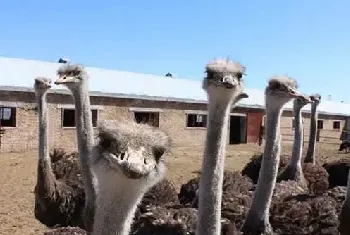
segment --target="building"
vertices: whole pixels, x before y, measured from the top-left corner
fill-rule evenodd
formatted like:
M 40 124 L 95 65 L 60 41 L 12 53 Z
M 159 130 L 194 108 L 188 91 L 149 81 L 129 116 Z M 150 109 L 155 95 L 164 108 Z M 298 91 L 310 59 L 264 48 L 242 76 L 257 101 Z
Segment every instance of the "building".
M 121 120 L 126 119 L 134 120 L 138 122 L 147 122 L 162 129 L 170 135 L 174 146 L 180 146 L 203 145 L 206 131 L 206 94 L 201 88 L 201 81 L 172 78 L 168 76 L 157 76 L 146 74 L 141 74 L 96 68 L 85 67 L 90 77 L 89 81 L 93 120 L 93 125 L 97 125 L 98 120 L 111 119 Z M 0 57 L 0 69 L 1 73 L 0 86 L 0 151 L 4 153 L 36 149 L 38 144 L 38 120 L 34 92 L 32 88 L 35 77 L 40 76 L 55 78 L 57 68 L 62 64 L 39 61 Z M 264 90 L 246 89 L 250 97 L 243 100 L 231 111 L 229 125 L 228 140 L 229 144 L 234 144 L 258 141 L 260 126 L 263 122 L 264 112 Z M 69 91 L 63 87 L 57 87 L 61 89 L 52 89 L 48 95 L 49 111 L 50 147 L 62 147 L 68 150 L 76 150 L 76 144 L 73 99 Z M 350 113 L 350 104 L 327 101 L 322 101 L 319 107 L 318 133 L 319 141 L 335 143 L 339 141 L 342 130 Z M 281 125 L 282 127 L 283 140 L 293 140 L 292 103 L 288 103 L 284 111 Z M 308 136 L 310 104 L 303 109 L 305 136 Z

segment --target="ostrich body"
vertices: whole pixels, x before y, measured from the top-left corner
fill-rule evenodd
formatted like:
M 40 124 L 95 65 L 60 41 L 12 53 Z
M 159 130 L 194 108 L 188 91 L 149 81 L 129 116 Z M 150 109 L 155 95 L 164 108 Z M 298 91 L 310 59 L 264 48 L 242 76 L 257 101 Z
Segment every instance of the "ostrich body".
M 84 230 L 78 227 L 60 227 L 44 232 L 44 234 L 42 235 L 88 235 L 88 233 Z
M 97 191 L 95 215 L 92 235 L 108 235 L 112 234 L 125 235 L 129 234 L 134 215 L 138 205 L 146 192 L 152 187 L 164 178 L 166 170 L 164 163 L 164 155 L 169 148 L 170 144 L 169 138 L 165 133 L 146 124 L 138 124 L 133 122 L 121 123 L 110 121 L 106 121 L 100 124 L 98 134 L 99 140 L 93 150 L 93 156 L 91 164 L 91 169 L 96 178 L 96 189 Z
M 136 230 L 131 234 L 140 235 L 194 235 L 196 228 L 198 210 L 194 208 L 190 208 L 175 206 L 165 206 L 157 206 L 149 208 L 136 222 Z M 221 222 L 222 226 L 221 231 L 221 235 L 236 235 L 236 231 L 233 224 L 227 219 L 222 219 Z
M 85 203 L 83 215 L 83 221 L 87 231 L 91 231 L 94 217 L 94 205 L 96 196 L 95 187 L 95 179 L 89 167 L 93 144 L 94 144 L 93 134 L 92 115 L 90 105 L 90 100 L 88 92 L 88 76 L 83 67 L 78 65 L 70 64 L 65 64 L 58 69 L 57 73 L 59 77 L 55 82 L 58 86 L 59 84 L 66 85 L 70 89 L 74 98 L 76 114 L 75 115 L 76 130 L 78 147 L 81 169 L 82 176 L 85 192 Z
M 38 108 L 39 128 L 39 156 L 37 174 L 37 182 L 35 188 L 35 218 L 47 226 L 50 227 L 57 225 L 63 226 L 74 225 L 81 226 L 81 212 L 84 202 L 84 192 L 78 188 L 74 188 L 65 182 L 57 179 L 52 169 L 49 151 L 48 128 L 49 128 L 48 117 L 48 110 L 46 98 L 47 93 L 51 86 L 51 80 L 46 78 L 36 78 L 34 86 Z
M 348 153 L 350 148 L 350 142 L 349 140 L 345 140 L 340 144 L 338 152 L 339 151 L 341 151 L 345 150 L 345 153 Z
M 302 117 L 301 109 L 311 101 L 309 97 L 306 98 L 300 98 L 294 99 L 293 105 L 294 119 L 294 142 L 291 159 L 289 163 L 285 169 L 281 173 L 278 177 L 277 181 L 286 180 L 293 180 L 299 183 L 302 187 L 307 188 L 307 183 L 304 176 L 301 163 L 302 155 L 303 134 Z
M 310 97 L 313 102 L 311 105 L 310 127 L 310 131 L 308 147 L 305 159 L 304 160 L 305 163 L 309 163 L 316 164 L 315 152 L 316 150 L 316 144 L 317 124 L 317 118 L 318 114 L 317 109 L 318 106 L 321 101 L 321 97 L 319 94 L 315 94 L 310 96 Z
M 276 182 L 277 171 L 279 163 L 280 151 L 281 148 L 280 143 L 281 139 L 280 128 L 280 118 L 283 110 L 283 106 L 293 98 L 303 97 L 303 95 L 296 90 L 296 82 L 290 78 L 282 76 L 276 76 L 271 78 L 265 91 L 266 113 L 266 130 L 265 134 L 266 140 L 260 174 L 255 192 L 253 198 L 252 203 L 241 231 L 246 235 L 273 234 L 272 228 L 269 221 L 269 211 L 273 192 Z
M 350 174 L 348 174 L 348 179 L 346 191 L 346 197 L 341 209 L 341 211 L 339 215 L 339 223 L 340 221 L 339 227 L 339 231 L 341 235 L 346 235 L 350 234 L 350 222 L 349 224 L 350 218 Z
M 201 173 L 202 173 L 199 186 L 199 207 L 196 234 L 201 235 L 219 235 L 221 230 L 221 204 L 223 177 L 225 156 L 225 149 L 227 144 L 228 124 L 228 118 L 233 102 L 237 102 L 243 90 L 243 84 L 241 80 L 245 69 L 242 65 L 226 60 L 214 60 L 206 66 L 206 71 L 207 75 L 203 82 L 203 89 L 206 91 L 208 99 L 208 123 L 206 140 Z
M 263 158 L 263 154 L 261 152 L 260 154 L 256 154 L 252 156 L 249 162 L 243 167 L 242 172 L 241 170 L 242 175 L 249 177 L 254 183 L 255 184 L 257 183 L 259 176 L 260 169 L 261 167 L 261 163 Z M 283 168 L 287 166 L 290 161 L 290 156 L 286 155 L 281 155 L 278 169 L 278 172 L 280 172 L 284 169 Z

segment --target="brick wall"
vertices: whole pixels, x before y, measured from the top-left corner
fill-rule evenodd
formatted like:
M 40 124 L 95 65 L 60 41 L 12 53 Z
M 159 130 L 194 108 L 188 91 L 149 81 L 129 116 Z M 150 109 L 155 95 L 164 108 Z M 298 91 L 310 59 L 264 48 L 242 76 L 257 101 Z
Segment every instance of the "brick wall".
M 346 122 L 346 117 L 342 116 L 332 115 L 325 115 L 319 114 L 318 119 L 323 121 L 323 129 L 318 130 L 320 133 L 320 137 L 319 141 L 323 142 L 332 143 L 339 143 L 341 134 Z M 285 141 L 294 141 L 294 130 L 292 124 L 293 120 L 293 116 L 291 111 L 285 111 L 282 118 L 281 123 L 281 127 L 282 139 Z M 304 141 L 307 142 L 309 138 L 310 130 L 310 114 L 306 113 L 302 114 L 303 119 Z M 333 129 L 333 121 L 340 121 L 340 129 Z
M 113 120 L 133 119 L 133 112 L 129 109 L 133 107 L 144 108 L 156 108 L 162 110 L 159 114 L 159 128 L 171 135 L 173 146 L 180 146 L 203 145 L 205 138 L 206 128 L 187 128 L 186 110 L 189 110 L 201 112 L 206 111 L 206 105 L 175 102 L 159 102 L 143 100 L 129 99 L 119 99 L 104 97 L 91 97 L 91 102 L 92 108 L 98 109 L 98 120 L 115 119 Z M 5 133 L 2 137 L 1 152 L 15 152 L 36 149 L 38 144 L 38 117 L 34 109 L 36 105 L 34 93 L 26 92 L 2 92 L 0 95 L 0 106 L 10 102 L 17 105 L 17 126 L 14 128 L 5 128 Z M 76 135 L 75 128 L 62 128 L 62 113 L 61 108 L 73 104 L 73 98 L 69 95 L 56 94 L 50 93 L 48 97 L 49 106 L 50 148 L 55 147 L 62 147 L 70 151 L 76 150 Z M 247 118 L 247 142 L 256 142 L 258 139 L 260 124 L 263 116 L 263 110 L 237 109 L 232 110 L 232 112 L 246 114 Z M 322 116 L 324 123 L 324 130 L 321 131 L 321 141 L 327 141 L 331 138 L 332 141 L 339 141 L 339 136 L 341 131 L 335 131 L 330 128 L 333 126 L 332 120 L 342 119 L 341 124 L 341 129 L 345 122 L 343 117 Z M 284 140 L 293 139 L 292 120 L 291 112 L 285 112 L 282 121 L 282 131 Z M 306 130 L 310 124 L 306 116 L 305 121 Z M 308 134 L 307 129 L 304 134 Z

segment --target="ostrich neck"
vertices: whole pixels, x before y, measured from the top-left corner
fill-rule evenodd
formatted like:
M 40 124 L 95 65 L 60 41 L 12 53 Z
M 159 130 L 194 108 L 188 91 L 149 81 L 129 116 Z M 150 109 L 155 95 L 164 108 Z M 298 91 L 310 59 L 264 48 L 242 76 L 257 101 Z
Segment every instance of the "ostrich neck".
M 348 174 L 347 186 L 346 197 L 346 202 L 349 203 L 350 203 L 350 174 Z
M 51 164 L 51 160 L 49 154 L 48 127 L 49 129 L 48 122 L 48 109 L 46 99 L 46 92 L 37 98 L 38 111 L 39 123 L 39 156 L 38 163 L 37 178 L 38 182 L 43 182 L 46 189 L 52 188 L 49 186 L 53 185 L 55 178 L 52 171 Z
M 220 234 L 221 226 L 221 204 L 222 188 L 224 165 L 225 157 L 226 153 L 225 150 L 228 131 L 228 118 L 230 111 L 231 104 L 222 104 L 218 101 L 214 100 L 209 100 L 208 109 L 208 123 L 204 155 L 203 158 L 199 192 L 199 211 L 196 235 L 215 235 Z
M 306 158 L 311 159 L 314 164 L 315 162 L 315 153 L 316 141 L 317 123 L 317 105 L 314 105 L 314 103 L 311 107 L 310 127 L 309 141 L 308 146 L 306 157 Z
M 103 183 L 99 184 L 99 192 L 97 198 L 96 205 L 95 218 L 92 235 L 129 235 L 130 230 L 137 207 L 141 200 L 145 192 L 142 186 L 139 187 L 131 184 L 136 184 L 132 182 L 120 182 L 119 185 L 115 185 L 117 181 L 108 182 L 108 180 L 115 178 L 112 176 L 107 178 Z
M 301 108 L 303 107 L 298 106 L 296 107 L 294 107 L 294 143 L 292 151 L 292 155 L 291 159 L 290 166 L 295 167 L 301 167 L 302 148 L 303 138 L 303 134 L 302 117 Z
M 76 113 L 75 118 L 77 138 L 78 147 L 81 167 L 83 181 L 86 194 L 86 199 L 87 203 L 94 203 L 95 194 L 94 185 L 94 180 L 93 176 L 89 167 L 89 163 L 92 152 L 93 144 L 93 136 L 92 115 L 90 105 L 90 98 L 88 92 L 88 85 L 83 83 L 77 90 L 73 90 L 73 95 L 75 103 L 75 107 Z
M 251 207 L 249 212 L 248 217 L 252 216 L 256 219 L 268 221 L 269 217 L 269 209 L 273 192 L 275 186 L 278 170 L 280 151 L 280 118 L 282 111 L 282 107 L 273 109 L 269 108 L 268 104 L 266 104 L 266 108 L 267 112 L 266 117 L 266 140 L 262 162 L 262 165 L 259 174 L 259 176 Z

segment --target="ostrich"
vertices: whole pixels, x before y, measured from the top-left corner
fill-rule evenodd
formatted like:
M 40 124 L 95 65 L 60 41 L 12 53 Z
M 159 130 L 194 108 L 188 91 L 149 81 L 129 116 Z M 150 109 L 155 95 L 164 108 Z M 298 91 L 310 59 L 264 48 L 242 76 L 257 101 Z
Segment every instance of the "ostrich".
M 59 76 L 55 83 L 65 85 L 71 90 L 75 101 L 76 112 L 77 135 L 81 168 L 83 172 L 84 167 L 88 167 L 88 153 L 86 159 L 81 155 L 87 152 L 91 152 L 92 134 L 92 122 L 90 118 L 90 102 L 88 96 L 88 76 L 82 66 L 66 64 L 60 67 L 57 72 Z M 141 212 L 143 207 L 149 204 L 158 204 L 167 201 L 176 202 L 176 192 L 174 186 L 167 180 L 165 179 L 153 187 L 150 191 L 146 193 L 145 197 L 140 206 Z M 87 202 L 85 210 L 86 211 L 84 228 L 90 231 L 92 230 L 93 220 L 93 204 Z M 91 189 L 95 190 L 92 184 L 92 178 L 91 169 L 87 168 L 84 172 L 88 172 L 87 177 L 84 182 L 85 190 L 90 187 L 90 190 L 87 190 L 87 194 Z M 94 199 L 94 191 L 93 192 L 90 200 Z M 80 138 L 83 136 L 88 138 Z M 88 183 L 86 186 L 86 179 Z
M 272 228 L 269 221 L 269 212 L 273 191 L 275 186 L 281 148 L 280 143 L 280 120 L 283 110 L 283 106 L 293 98 L 301 98 L 305 97 L 297 90 L 297 84 L 293 79 L 286 76 L 275 76 L 270 79 L 265 91 L 266 113 L 266 128 L 265 137 L 266 141 L 264 149 L 264 154 L 260 171 L 260 175 L 253 198 L 252 203 L 245 221 L 242 228 L 242 232 L 247 235 L 260 234 L 272 234 Z
M 292 154 L 290 161 L 286 168 L 282 171 L 280 175 L 278 176 L 277 181 L 286 180 L 293 180 L 299 183 L 302 187 L 307 188 L 307 183 L 304 176 L 302 169 L 301 163 L 302 155 L 303 133 L 302 120 L 302 116 L 301 109 L 311 101 L 308 96 L 307 99 L 299 98 L 294 99 L 293 103 L 294 121 L 294 143 L 293 147 Z
M 197 220 L 197 216 L 198 212 L 197 209 L 171 205 L 167 205 L 163 206 L 159 206 L 148 208 L 148 211 L 143 214 L 136 222 L 135 230 L 131 233 L 137 235 L 191 235 L 195 234 Z M 221 219 L 221 235 L 236 235 L 237 232 L 233 224 L 227 219 Z
M 116 234 L 125 235 L 129 233 L 134 215 L 138 205 L 146 192 L 165 177 L 166 167 L 164 164 L 164 155 L 167 153 L 170 146 L 170 139 L 165 133 L 146 124 L 138 124 L 134 122 L 128 122 L 122 123 L 114 121 L 105 121 L 99 124 L 98 131 L 99 140 L 94 148 L 91 163 L 91 169 L 96 178 L 96 188 L 97 192 L 95 214 L 93 229 L 92 235 Z
M 186 206 L 191 205 L 193 206 L 198 203 L 198 193 L 200 177 L 196 177 L 191 179 L 181 186 L 180 193 L 179 191 L 178 197 L 181 204 Z M 245 177 L 242 177 L 240 173 L 234 172 L 225 171 L 224 173 L 223 184 L 223 188 L 224 192 L 226 189 L 225 185 L 232 183 L 233 183 L 233 181 L 240 183 L 249 187 L 249 184 L 250 180 Z M 240 101 L 242 99 L 248 98 L 249 96 L 248 94 L 242 91 L 235 99 L 233 103 L 233 105 Z
M 95 183 L 94 177 L 89 167 L 89 160 L 91 156 L 94 142 L 92 119 L 92 115 L 90 105 L 90 100 L 88 92 L 88 76 L 83 67 L 79 65 L 69 64 L 64 64 L 56 71 L 59 77 L 54 83 L 58 85 L 61 84 L 67 86 L 71 91 L 73 95 L 75 104 L 76 116 L 75 114 L 76 131 L 78 146 L 81 170 L 85 192 L 85 202 L 83 214 L 83 221 L 87 231 L 91 231 L 93 223 L 94 213 L 94 205 L 96 196 L 94 187 Z
M 346 191 L 346 197 L 341 209 L 341 211 L 339 215 L 339 223 L 340 221 L 339 227 L 339 231 L 341 235 L 346 235 L 350 234 L 350 223 L 349 225 L 350 217 L 350 174 L 348 174 L 348 179 Z
M 197 211 L 193 208 L 173 208 L 155 207 L 149 208 L 149 212 L 142 215 L 135 229 L 139 234 L 157 234 L 161 232 L 181 234 L 193 233 L 196 228 L 197 234 L 207 234 L 233 233 L 231 224 L 225 220 L 221 220 L 221 200 L 222 190 L 234 191 L 234 189 L 247 188 L 247 186 L 240 185 L 241 180 L 237 183 L 234 179 L 244 178 L 238 173 L 225 172 L 223 177 L 224 150 L 225 152 L 228 119 L 228 115 L 231 109 L 231 105 L 249 96 L 242 91 L 243 87 L 241 79 L 245 69 L 242 65 L 228 61 L 220 60 L 214 60 L 206 66 L 207 77 L 203 80 L 203 89 L 207 91 L 209 101 L 208 110 L 208 125 L 204 156 L 202 168 L 202 176 L 198 179 L 194 179 L 193 189 L 194 193 L 191 199 L 182 198 L 181 192 L 179 198 L 181 201 L 186 200 L 196 208 L 196 190 L 205 191 L 199 198 L 199 207 L 198 216 L 194 216 Z M 244 183 L 250 183 L 252 189 L 252 184 L 246 177 Z M 178 214 L 181 214 L 180 220 Z M 212 218 L 206 218 L 207 216 Z
M 72 225 L 81 226 L 81 219 L 80 215 L 84 202 L 84 192 L 81 188 L 73 186 L 64 181 L 57 180 L 53 172 L 49 153 L 48 126 L 48 110 L 46 98 L 47 93 L 51 86 L 51 79 L 39 77 L 35 79 L 34 88 L 38 107 L 39 129 L 39 156 L 37 174 L 37 182 L 35 188 L 35 217 L 41 222 L 49 227 L 57 225 L 63 226 Z
M 61 227 L 49 230 L 50 231 L 45 231 L 43 235 L 88 235 L 88 233 L 84 230 L 78 227 L 72 227 L 68 226 L 70 227 Z
M 344 140 L 340 145 L 339 150 L 337 151 L 341 151 L 345 150 L 345 153 L 348 153 L 350 148 L 350 141 L 348 140 Z
M 121 122 L 113 121 L 104 121 L 99 123 L 97 140 L 92 150 L 92 157 L 89 164 L 92 173 L 96 176 L 95 187 L 97 192 L 94 223 L 92 229 L 91 235 L 105 235 L 114 234 L 125 235 L 129 234 L 135 213 L 138 205 L 147 191 L 163 180 L 166 172 L 166 167 L 164 163 L 164 156 L 167 154 L 170 147 L 170 138 L 163 132 L 146 124 L 140 124 L 130 121 Z M 60 235 L 86 234 L 77 227 L 70 228 L 60 228 L 49 231 L 45 234 L 56 235 Z
M 305 159 L 304 160 L 305 163 L 311 163 L 315 165 L 316 163 L 315 153 L 316 149 L 316 144 L 317 124 L 317 118 L 318 114 L 317 109 L 318 106 L 321 101 L 321 97 L 319 94 L 315 94 L 310 96 L 310 97 L 313 102 L 311 105 L 310 127 L 310 131 L 308 147 Z
M 257 183 L 259 176 L 260 169 L 261 167 L 261 163 L 263 158 L 263 154 L 261 153 L 260 153 L 252 156 L 249 162 L 243 167 L 242 172 L 241 170 L 242 175 L 249 177 L 254 183 L 255 184 Z M 283 168 L 287 166 L 290 161 L 290 156 L 285 155 L 281 155 L 280 158 L 280 160 L 278 168 L 278 172 L 280 172 L 284 169 Z
M 312 107 L 314 106 L 313 102 L 317 102 L 320 100 L 317 95 L 313 95 L 304 99 L 299 98 L 294 100 L 294 108 L 293 106 L 295 128 L 294 137 L 294 144 L 291 158 L 288 165 L 284 168 L 279 176 L 278 175 L 277 182 L 284 180 L 293 180 L 299 183 L 299 185 L 306 189 L 310 189 L 310 193 L 317 194 L 322 194 L 328 189 L 329 185 L 328 174 L 325 168 L 316 164 L 306 163 L 301 164 L 302 154 L 303 133 L 302 122 L 302 118 L 301 111 L 302 107 L 310 103 Z M 315 136 L 316 129 L 311 129 L 310 136 Z M 313 144 L 313 149 L 315 147 Z
M 196 234 L 205 235 L 216 235 L 220 234 L 221 228 L 221 204 L 222 190 L 226 143 L 227 145 L 228 119 L 234 100 L 236 103 L 243 91 L 243 84 L 242 79 L 245 69 L 241 64 L 232 62 L 228 60 L 215 60 L 207 64 L 206 69 L 207 76 L 203 81 L 203 89 L 206 91 L 208 99 L 208 122 L 207 133 L 202 165 L 201 176 L 199 186 L 199 208 L 197 221 Z
M 294 121 L 295 125 L 294 136 L 294 144 L 291 158 L 286 155 L 281 155 L 280 160 L 278 172 L 282 172 L 277 176 L 277 182 L 284 180 L 294 180 L 298 182 L 300 186 L 306 189 L 310 190 L 310 193 L 318 194 L 322 194 L 328 189 L 329 185 L 328 174 L 325 168 L 318 165 L 314 165 L 310 163 L 301 163 L 302 156 L 302 152 L 303 134 L 301 110 L 303 106 L 307 105 L 308 103 L 312 103 L 314 98 L 305 96 L 307 98 L 301 98 L 295 99 L 293 103 Z M 253 157 L 251 161 L 246 165 L 242 171 L 242 174 L 247 176 L 251 178 L 254 182 L 257 182 L 259 176 L 259 172 L 261 165 L 262 155 L 258 155 Z M 314 135 L 311 132 L 310 135 Z

